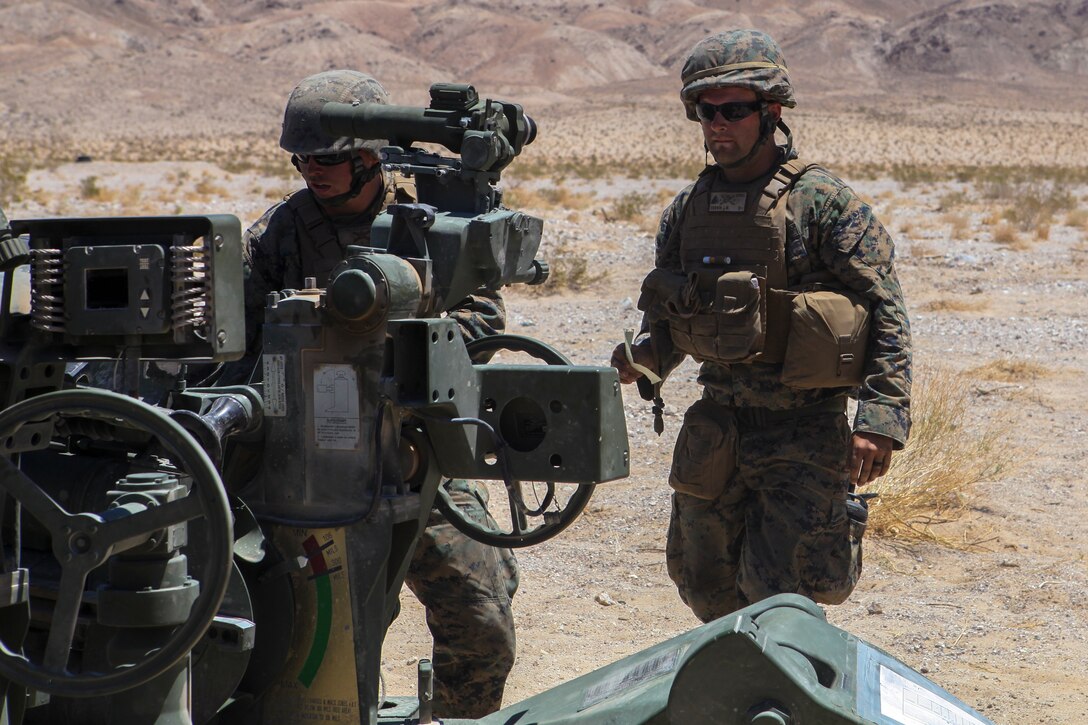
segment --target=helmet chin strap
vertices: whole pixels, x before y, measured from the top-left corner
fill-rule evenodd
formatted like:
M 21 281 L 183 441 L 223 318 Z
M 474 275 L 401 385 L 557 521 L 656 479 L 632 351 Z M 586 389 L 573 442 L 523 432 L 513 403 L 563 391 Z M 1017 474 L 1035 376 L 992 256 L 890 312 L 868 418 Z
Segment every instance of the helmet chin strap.
M 345 193 L 326 199 L 318 200 L 321 205 L 332 207 L 339 207 L 346 204 L 360 193 L 365 185 L 378 175 L 382 164 L 378 161 L 369 167 L 365 166 L 361 157 L 357 155 L 352 158 L 352 181 L 350 187 Z
M 794 149 L 792 132 L 788 126 L 780 119 L 776 125 L 777 129 L 781 130 L 786 139 L 786 143 L 783 149 L 784 156 L 783 157 L 786 161 L 797 157 L 797 153 Z

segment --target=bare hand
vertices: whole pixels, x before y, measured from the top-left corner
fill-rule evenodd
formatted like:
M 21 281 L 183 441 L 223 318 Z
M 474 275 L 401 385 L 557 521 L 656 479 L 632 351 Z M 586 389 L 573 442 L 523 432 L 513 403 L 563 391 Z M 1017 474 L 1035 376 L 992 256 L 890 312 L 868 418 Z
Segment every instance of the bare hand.
M 851 466 L 851 477 L 853 484 L 860 487 L 866 485 L 886 473 L 889 469 L 893 452 L 894 440 L 889 437 L 869 432 L 855 432 L 852 437 Z
M 625 350 L 625 345 L 621 343 L 614 350 L 611 357 L 610 365 L 618 370 L 620 382 L 624 384 L 635 382 L 643 374 L 633 368 L 627 358 Z M 654 370 L 652 351 L 648 343 L 632 345 L 632 354 L 634 362 L 650 369 Z

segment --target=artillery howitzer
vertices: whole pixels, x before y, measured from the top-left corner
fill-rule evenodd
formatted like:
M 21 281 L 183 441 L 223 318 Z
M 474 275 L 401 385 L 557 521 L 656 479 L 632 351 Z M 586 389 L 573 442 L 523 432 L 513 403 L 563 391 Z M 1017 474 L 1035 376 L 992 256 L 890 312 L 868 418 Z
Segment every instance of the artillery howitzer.
M 382 161 L 416 177 L 420 203 L 393 206 L 375 222 L 371 247 L 352 248 L 325 288 L 282 291 L 267 300 L 261 364 L 247 386 L 186 386 L 183 373 L 159 405 L 77 384 L 84 360 L 111 360 L 122 391 L 141 392 L 142 360 L 227 362 L 244 354 L 239 223 L 233 216 L 21 221 L 0 245 L 0 266 L 6 271 L 0 320 L 0 481 L 3 528 L 0 585 L 0 723 L 159 723 L 430 722 L 426 664 L 421 663 L 419 698 L 380 696 L 380 649 L 411 554 L 436 497 L 456 526 L 495 545 L 531 545 L 557 533 L 577 516 L 597 483 L 628 475 L 628 451 L 618 380 L 612 369 L 574 366 L 543 343 L 506 335 L 465 344 L 454 321 L 436 317 L 478 286 L 543 281 L 548 269 L 535 259 L 542 221 L 502 207 L 497 176 L 534 133 L 517 105 L 479 100 L 469 87 L 440 85 L 429 109 L 330 106 L 323 115 L 332 133 L 391 139 Z M 885 692 L 963 713 L 958 722 L 986 722 L 907 667 L 823 622 L 818 606 L 786 595 L 764 602 L 482 719 L 478 723 L 609 722 L 837 723 L 901 722 Z M 443 476 L 503 481 L 509 526 L 495 531 L 463 519 L 440 495 Z M 30 314 L 12 312 L 13 269 L 29 261 L 32 271 Z M 505 348 L 531 353 L 547 365 L 487 364 L 479 361 Z M 462 155 L 456 160 L 410 147 L 419 140 L 440 143 Z M 540 481 L 539 498 L 528 503 L 521 481 Z

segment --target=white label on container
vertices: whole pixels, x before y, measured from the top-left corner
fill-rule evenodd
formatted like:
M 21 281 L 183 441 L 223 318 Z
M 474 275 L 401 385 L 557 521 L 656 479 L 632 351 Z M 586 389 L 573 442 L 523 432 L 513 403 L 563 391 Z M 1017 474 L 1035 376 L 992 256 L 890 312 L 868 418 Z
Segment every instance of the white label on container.
M 983 721 L 971 715 L 957 704 L 905 678 L 887 667 L 880 665 L 880 713 L 903 725 L 986 725 Z
M 313 401 L 315 443 L 318 448 L 333 450 L 352 450 L 358 448 L 360 433 L 358 387 L 355 369 L 351 365 L 337 364 L 317 365 L 314 372 Z
M 287 413 L 285 374 L 285 354 L 263 354 L 263 384 L 262 388 L 264 403 L 264 415 L 272 417 L 284 417 Z

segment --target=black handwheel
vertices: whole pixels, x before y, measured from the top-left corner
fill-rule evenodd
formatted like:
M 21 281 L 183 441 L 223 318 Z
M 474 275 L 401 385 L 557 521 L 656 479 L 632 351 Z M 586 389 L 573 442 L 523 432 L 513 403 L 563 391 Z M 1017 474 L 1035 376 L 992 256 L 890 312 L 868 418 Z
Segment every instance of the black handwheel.
M 454 527 L 474 540 L 496 547 L 521 548 L 535 545 L 552 538 L 570 525 L 582 512 L 592 496 L 595 484 L 568 484 L 551 482 L 529 483 L 537 495 L 532 508 L 527 504 L 522 482 L 505 478 L 510 524 L 507 529 L 500 528 L 491 515 L 488 522 L 482 523 L 467 516 L 454 500 L 444 484 L 439 486 L 435 501 L 438 508 Z M 466 348 L 473 361 L 500 351 L 522 352 L 551 365 L 571 365 L 569 359 L 549 345 L 532 338 L 516 335 L 499 334 L 483 337 L 466 343 Z M 503 453 L 500 445 L 498 465 L 503 466 Z M 571 494 L 564 499 L 561 491 L 572 488 Z M 537 486 L 544 486 L 543 492 L 538 490 Z
M 107 391 L 74 389 L 53 392 L 30 398 L 0 412 L 0 449 L 12 447 L 13 437 L 22 426 L 59 417 L 88 418 L 139 429 L 155 436 L 172 458 L 175 467 L 192 475 L 192 491 L 183 498 L 127 515 L 103 515 L 91 512 L 69 513 L 23 473 L 5 456 L 0 456 L 0 487 L 46 528 L 52 539 L 53 554 L 61 565 L 59 588 L 44 652 L 40 664 L 0 644 L 0 674 L 23 685 L 59 696 L 90 697 L 112 694 L 141 685 L 169 669 L 189 653 L 211 625 L 225 593 L 231 573 L 233 537 L 231 513 L 220 478 L 204 450 L 175 422 L 158 410 L 135 399 Z M 191 609 L 188 620 L 173 632 L 164 645 L 137 662 L 106 673 L 72 673 L 67 668 L 87 575 L 115 555 L 145 543 L 156 531 L 200 517 L 206 518 L 209 557 L 205 567 L 200 592 Z

